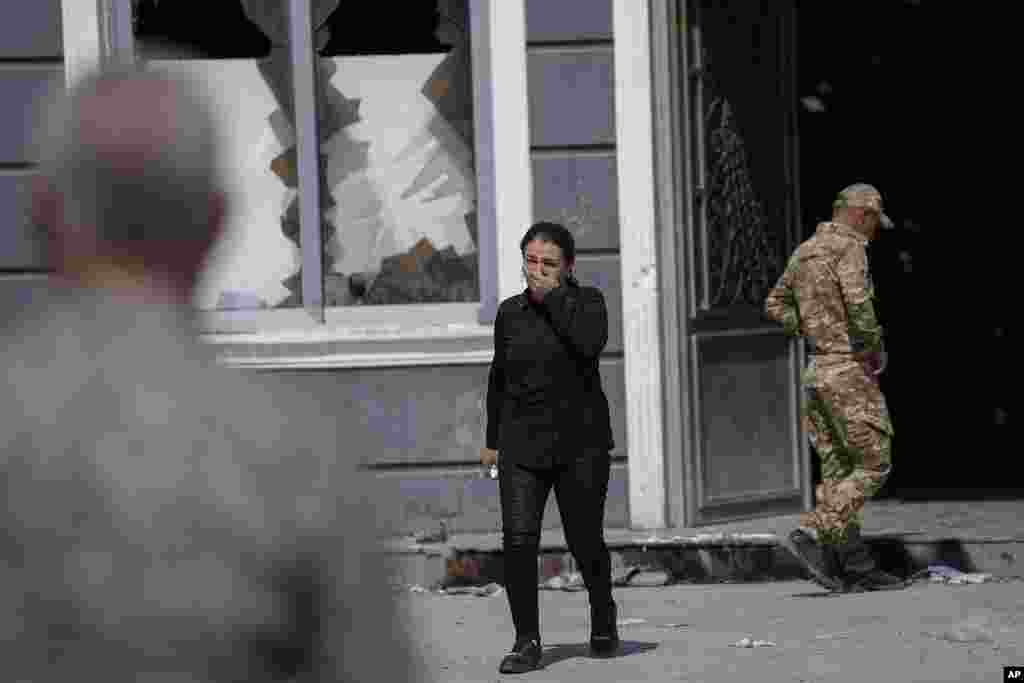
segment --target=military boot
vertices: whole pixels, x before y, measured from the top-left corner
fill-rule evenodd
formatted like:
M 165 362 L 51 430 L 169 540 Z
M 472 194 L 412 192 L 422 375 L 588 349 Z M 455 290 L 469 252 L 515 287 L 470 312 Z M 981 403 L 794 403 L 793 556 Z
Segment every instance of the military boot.
M 840 567 L 837 554 L 834 545 L 821 543 L 803 529 L 797 528 L 782 540 L 782 544 L 804 567 L 810 574 L 813 581 L 819 585 L 831 591 L 842 591 L 844 586 L 840 573 Z
M 851 592 L 890 590 L 905 588 L 909 585 L 908 581 L 879 569 L 867 544 L 861 537 L 859 528 L 853 527 L 848 533 L 847 541 L 836 547 L 845 590 Z

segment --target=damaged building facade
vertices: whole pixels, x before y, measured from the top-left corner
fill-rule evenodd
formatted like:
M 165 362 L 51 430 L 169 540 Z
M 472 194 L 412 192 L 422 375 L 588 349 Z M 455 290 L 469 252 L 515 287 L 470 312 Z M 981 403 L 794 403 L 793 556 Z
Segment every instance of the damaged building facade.
M 343 0 L 237 0 L 205 19 L 180 15 L 167 0 L 45 1 L 27 4 L 0 26 L 0 90 L 6 106 L 0 142 L 0 211 L 4 211 L 0 304 L 23 307 L 46 277 L 45 253 L 27 215 L 27 193 L 35 169 L 28 140 L 34 99 L 53 83 L 71 83 L 99 61 L 128 60 L 187 74 L 208 85 L 226 133 L 222 169 L 233 199 L 230 225 L 196 297 L 207 338 L 226 364 L 252 372 L 286 373 L 326 398 L 322 407 L 346 426 L 348 442 L 323 446 L 374 471 L 398 501 L 392 513 L 404 533 L 435 529 L 441 521 L 453 532 L 500 529 L 497 482 L 485 476 L 476 460 L 485 435 L 485 396 L 497 303 L 523 290 L 518 242 L 531 222 L 550 219 L 567 225 L 577 238 L 579 280 L 601 288 L 609 304 L 611 334 L 600 364 L 616 441 L 607 511 L 609 527 L 660 528 L 798 511 L 812 501 L 809 455 L 799 424 L 801 349 L 761 316 L 761 303 L 800 234 L 795 112 L 795 10 L 791 3 L 694 0 L 414 0 L 401 18 Z M 185 25 L 219 24 L 218 36 L 187 39 Z M 553 500 L 544 523 L 559 525 Z

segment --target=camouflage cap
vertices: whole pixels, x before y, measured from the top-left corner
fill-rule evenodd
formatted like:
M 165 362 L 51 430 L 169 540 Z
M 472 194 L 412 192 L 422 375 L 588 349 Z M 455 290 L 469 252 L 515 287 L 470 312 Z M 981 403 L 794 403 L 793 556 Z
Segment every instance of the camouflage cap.
M 859 207 L 873 209 L 879 213 L 882 227 L 890 230 L 894 225 L 890 218 L 884 213 L 881 194 L 875 187 L 862 183 L 857 183 L 842 190 L 833 204 L 833 208 Z

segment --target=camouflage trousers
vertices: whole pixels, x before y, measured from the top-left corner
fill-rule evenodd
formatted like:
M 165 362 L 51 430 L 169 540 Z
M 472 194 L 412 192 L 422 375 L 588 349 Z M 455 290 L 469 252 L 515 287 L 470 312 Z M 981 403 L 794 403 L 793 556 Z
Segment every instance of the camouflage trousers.
M 862 526 L 861 512 L 866 501 L 880 490 L 891 471 L 891 447 L 894 431 L 885 401 L 876 378 L 869 376 L 862 367 L 848 356 L 814 356 L 803 376 L 805 399 L 803 424 L 821 464 L 822 483 L 816 487 L 816 508 L 801 517 L 801 526 L 815 530 L 823 543 L 843 543 L 852 528 Z

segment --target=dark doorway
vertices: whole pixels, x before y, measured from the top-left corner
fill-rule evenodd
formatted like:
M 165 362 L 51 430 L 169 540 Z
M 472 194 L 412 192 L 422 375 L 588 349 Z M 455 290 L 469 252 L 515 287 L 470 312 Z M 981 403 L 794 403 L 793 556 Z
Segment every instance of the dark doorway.
M 957 172 L 950 166 L 949 187 L 935 187 L 933 164 L 944 164 L 944 137 L 958 134 L 935 123 L 937 115 L 947 108 L 938 93 L 927 88 L 938 66 L 925 44 L 927 4 L 916 0 L 870 0 L 857 5 L 850 20 L 831 3 L 798 2 L 798 80 L 802 222 L 805 238 L 831 213 L 831 203 L 839 189 L 855 182 L 868 182 L 880 188 L 897 229 L 885 233 L 870 247 L 869 256 L 891 365 L 881 379 L 896 429 L 893 475 L 882 495 L 904 498 L 970 498 L 1023 495 L 1024 488 L 1007 479 L 1005 459 L 1009 454 L 1009 373 L 1004 369 L 1009 358 L 1006 312 L 997 301 L 1007 274 L 994 247 L 985 257 L 987 271 L 979 275 L 970 256 L 971 237 L 963 226 L 947 226 L 939 213 L 955 194 Z M 951 241 L 959 252 L 940 248 Z

